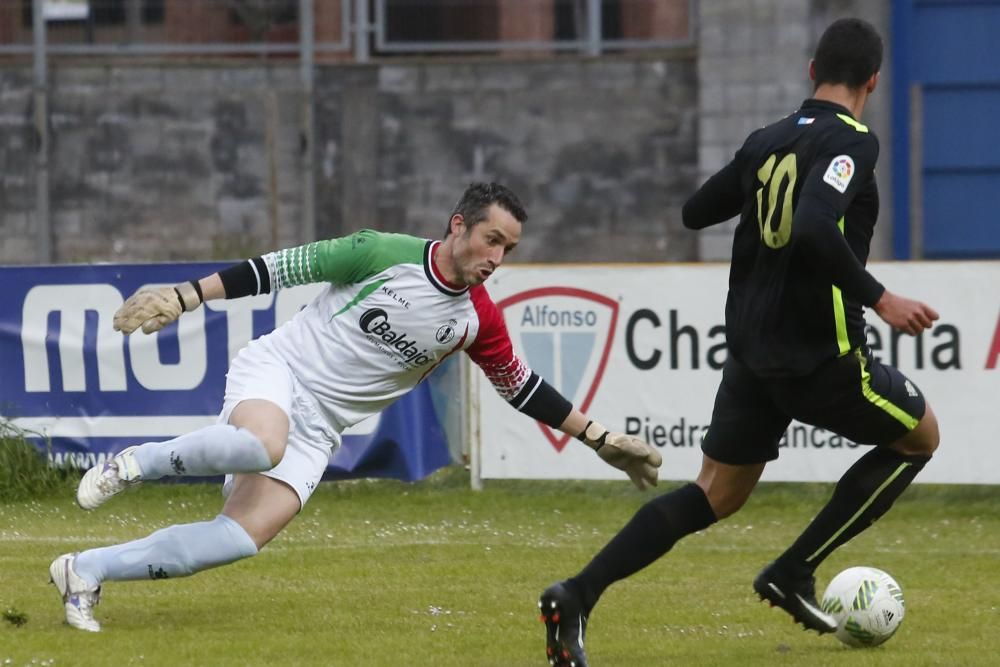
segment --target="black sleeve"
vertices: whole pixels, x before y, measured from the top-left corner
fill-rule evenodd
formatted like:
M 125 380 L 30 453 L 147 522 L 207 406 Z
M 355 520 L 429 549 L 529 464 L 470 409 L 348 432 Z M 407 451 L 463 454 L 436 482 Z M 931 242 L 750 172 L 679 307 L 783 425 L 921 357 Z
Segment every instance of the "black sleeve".
M 509 403 L 524 414 L 553 428 L 559 428 L 572 410 L 572 404 L 555 389 L 533 371 L 531 376 L 520 392 Z
M 792 225 L 792 239 L 815 262 L 818 269 L 830 276 L 832 283 L 836 285 L 849 297 L 866 306 L 873 306 L 886 290 L 867 270 L 851 249 L 838 224 L 857 192 L 872 177 L 878 153 L 878 143 L 872 135 L 858 133 L 849 144 L 818 159 L 805 180 L 794 214 Z
M 740 214 L 743 206 L 743 198 L 740 173 L 736 158 L 715 174 L 692 195 L 683 206 L 682 219 L 684 226 L 690 229 L 702 229 L 723 222 Z
M 230 299 L 269 293 L 271 291 L 270 276 L 264 260 L 260 257 L 256 257 L 226 268 L 219 272 L 219 275 L 225 290 L 225 298 Z

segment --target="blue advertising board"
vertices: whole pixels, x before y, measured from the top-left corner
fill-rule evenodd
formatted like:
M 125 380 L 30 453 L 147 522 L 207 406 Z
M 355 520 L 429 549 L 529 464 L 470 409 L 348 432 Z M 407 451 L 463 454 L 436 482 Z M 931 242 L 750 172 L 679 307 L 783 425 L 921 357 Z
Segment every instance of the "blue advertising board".
M 156 334 L 124 336 L 112 328 L 112 316 L 127 296 L 144 286 L 170 285 L 219 270 L 226 264 L 190 263 L 176 264 L 31 267 L 0 267 L 5 296 L 0 303 L 0 416 L 37 437 L 39 448 L 50 442 L 53 463 L 86 469 L 128 445 L 169 438 L 214 423 L 221 408 L 229 360 L 250 340 L 266 333 L 290 318 L 325 286 L 307 285 L 256 297 L 210 302 Z M 349 429 L 329 464 L 326 479 L 377 477 L 417 480 L 452 461 L 443 429 L 435 413 L 429 386 L 424 382 L 381 414 Z

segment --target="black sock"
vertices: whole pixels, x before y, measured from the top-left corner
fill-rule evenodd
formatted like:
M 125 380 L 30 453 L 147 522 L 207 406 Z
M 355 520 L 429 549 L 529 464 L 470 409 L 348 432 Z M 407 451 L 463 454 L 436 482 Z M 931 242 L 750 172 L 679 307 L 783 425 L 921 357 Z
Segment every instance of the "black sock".
M 804 573 L 812 573 L 832 551 L 866 529 L 887 511 L 929 460 L 930 456 L 905 455 L 887 447 L 876 447 L 856 462 L 840 479 L 830 500 L 795 542 L 778 560 L 783 564 Z
M 693 483 L 652 499 L 640 508 L 629 522 L 594 558 L 581 572 L 570 580 L 571 585 L 575 585 L 583 597 L 584 606 L 588 613 L 605 589 L 614 582 L 623 579 L 644 568 L 669 551 L 678 540 L 687 535 L 708 527 L 716 521 L 715 515 L 702 489 Z

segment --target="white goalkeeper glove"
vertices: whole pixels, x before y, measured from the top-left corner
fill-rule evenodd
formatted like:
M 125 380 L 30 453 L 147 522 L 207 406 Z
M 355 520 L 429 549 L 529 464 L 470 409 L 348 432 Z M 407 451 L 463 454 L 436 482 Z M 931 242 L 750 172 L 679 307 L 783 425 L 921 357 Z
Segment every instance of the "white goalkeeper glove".
M 649 485 L 658 485 L 658 469 L 662 462 L 662 457 L 658 451 L 641 439 L 621 433 L 613 433 L 597 422 L 590 421 L 578 438 L 596 451 L 605 462 L 625 472 L 636 486 L 641 490 L 645 490 Z
M 195 280 L 175 286 L 141 290 L 129 297 L 114 315 L 113 322 L 114 329 L 125 334 L 130 334 L 141 327 L 142 331 L 147 334 L 155 333 L 177 319 L 184 312 L 196 309 L 202 302 L 201 292 Z

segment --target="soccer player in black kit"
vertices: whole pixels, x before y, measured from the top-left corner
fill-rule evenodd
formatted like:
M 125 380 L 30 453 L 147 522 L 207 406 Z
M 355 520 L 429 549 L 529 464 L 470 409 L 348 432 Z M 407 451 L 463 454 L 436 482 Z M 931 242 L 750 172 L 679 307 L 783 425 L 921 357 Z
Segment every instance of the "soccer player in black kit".
M 767 462 L 778 458 L 778 442 L 793 418 L 837 433 L 860 444 L 874 445 L 839 480 L 831 498 L 796 541 L 758 574 L 752 585 L 760 598 L 780 607 L 805 627 L 824 634 L 836 630 L 836 622 L 816 603 L 814 571 L 833 550 L 861 532 L 886 512 L 932 456 L 939 442 L 937 421 L 918 388 L 900 372 L 875 360 L 865 344 L 863 307 L 871 308 L 884 322 L 913 336 L 930 327 L 939 315 L 927 305 L 888 292 L 865 268 L 879 204 L 874 172 L 879 146 L 874 134 L 857 119 L 878 82 L 883 46 L 876 29 L 860 19 L 841 19 L 824 31 L 808 69 L 815 93 L 793 114 L 752 133 L 730 163 L 710 178 L 686 203 L 682 215 L 685 227 L 701 229 L 741 215 L 734 237 L 726 315 L 729 354 L 703 446 L 703 465 L 696 481 L 647 502 L 578 575 L 545 589 L 539 602 L 547 634 L 547 655 L 550 665 L 585 667 L 584 633 L 591 610 L 606 587 L 639 571 L 669 551 L 678 540 L 736 512 L 748 499 Z

